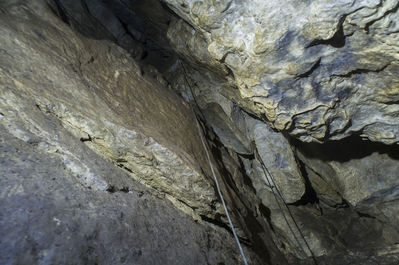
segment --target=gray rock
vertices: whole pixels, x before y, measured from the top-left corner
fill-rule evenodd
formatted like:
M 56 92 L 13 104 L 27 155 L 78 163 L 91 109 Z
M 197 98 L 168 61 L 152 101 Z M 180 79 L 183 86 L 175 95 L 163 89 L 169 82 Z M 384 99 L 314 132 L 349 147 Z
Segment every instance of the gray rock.
M 199 215 L 207 215 L 212 212 L 216 199 L 212 186 L 202 174 L 202 168 L 209 177 L 210 171 L 198 133 L 197 128 L 192 126 L 195 122 L 194 116 L 188 105 L 156 80 L 141 75 L 139 66 L 119 47 L 107 41 L 97 41 L 79 36 L 49 12 L 44 12 L 40 15 L 45 19 L 36 17 L 32 14 L 26 19 L 19 15 L 2 15 L 1 41 L 3 52 L 1 56 L 2 69 L 0 73 L 2 85 L 0 104 L 5 112 L 15 113 L 6 116 L 3 120 L 14 134 L 18 134 L 20 130 L 15 121 L 17 113 L 25 113 L 26 104 L 36 105 L 42 112 L 50 114 L 60 119 L 66 129 L 86 143 L 95 152 L 118 166 L 130 171 L 132 177 L 144 184 L 178 198 L 174 203 L 192 215 L 194 207 Z M 27 130 L 35 130 L 39 135 L 46 130 L 37 125 L 32 125 L 30 120 L 35 117 L 23 116 L 22 123 Z M 58 139 L 52 138 L 52 142 L 56 144 Z M 23 140 L 24 135 L 18 135 Z
M 363 141 L 359 138 L 355 137 L 350 137 L 344 141 L 322 145 L 314 144 L 299 144 L 297 149 L 299 157 L 307 165 L 308 171 L 312 184 L 321 200 L 331 205 L 339 203 L 341 197 L 358 211 L 380 220 L 387 224 L 397 228 L 399 223 L 398 214 L 399 209 L 397 203 L 399 197 L 398 187 L 399 181 L 398 177 L 399 167 L 398 158 L 399 150 L 396 146 L 392 147 L 382 144 Z M 312 178 L 312 174 L 315 174 L 325 182 L 328 183 L 328 192 L 320 189 Z
M 195 125 L 195 118 L 188 105 L 172 91 L 153 78 L 141 75 L 140 68 L 127 52 L 109 41 L 89 39 L 75 32 L 58 18 L 42 0 L 25 1 L 3 1 L 0 6 L 0 88 L 0 210 L 0 238 L 0 264 L 199 264 L 240 263 L 241 259 L 233 238 L 224 226 L 212 224 L 212 219 L 223 214 L 209 178 L 209 166 Z M 260 264 L 259 258 L 249 249 L 244 249 L 251 263 Z
M 205 128 L 217 177 L 238 233 L 252 264 L 313 264 L 312 255 L 322 264 L 396 264 L 398 260 L 398 166 L 397 147 L 362 141 L 355 136 L 343 139 L 353 133 L 376 142 L 398 143 L 398 113 L 397 1 L 202 1 L 165 1 L 175 14 L 158 1 L 125 0 L 49 1 L 53 14 L 41 0 L 31 1 L 2 1 L 0 8 L 0 86 L 0 170 L 6 177 L 1 180 L 0 196 L 2 239 L 1 263 L 64 263 L 72 254 L 72 263 L 199 264 L 240 263 L 240 258 L 228 230 L 226 217 L 216 196 L 208 165 L 190 108 L 174 91 L 203 110 Z M 253 152 L 255 145 L 274 178 L 269 184 Z M 321 144 L 297 142 L 286 133 L 307 142 L 326 142 Z M 288 206 L 273 192 L 277 186 Z M 20 248 L 11 248 L 15 242 L 24 242 Z M 104 39 L 112 40 L 124 49 Z
M 399 2 L 395 0 L 379 1 L 295 1 L 290 0 L 278 1 L 203 1 L 186 0 L 182 1 L 166 0 L 167 5 L 191 26 L 182 26 L 183 22 L 171 24 L 168 35 L 177 52 L 200 64 L 206 64 L 215 71 L 233 73 L 226 78 L 239 89 L 240 98 L 237 103 L 262 118 L 277 130 L 286 131 L 297 138 L 307 142 L 322 142 L 328 139 L 342 139 L 354 133 L 359 133 L 371 140 L 390 144 L 399 142 L 398 105 L 399 94 L 397 78 L 399 71 L 397 20 Z M 205 40 L 199 44 L 198 39 Z M 197 42 L 198 47 L 191 44 Z M 253 104 L 245 104 L 248 100 Z
M 53 133 L 57 133 L 60 138 L 60 146 L 56 149 L 49 148 L 45 138 L 38 138 L 24 141 L 8 133 L 6 128 L 0 125 L 0 206 L 1 213 L 0 218 L 0 264 L 207 264 L 217 264 L 221 262 L 235 264 L 240 263 L 240 256 L 230 235 L 224 230 L 216 230 L 204 224 L 194 222 L 192 218 L 178 210 L 159 193 L 149 190 L 130 178 L 129 174 L 101 158 L 76 138 L 66 132 L 58 121 L 50 117 L 44 117 L 46 124 L 53 127 Z M 83 168 L 81 173 L 70 168 L 73 160 L 77 169 Z M 84 170 L 91 178 L 91 182 L 87 183 Z M 104 187 L 95 184 L 100 181 Z
M 216 104 L 209 104 L 201 111 L 204 113 L 206 120 L 220 139 L 225 146 L 232 149 L 236 152 L 240 154 L 247 155 L 252 154 L 250 145 L 249 140 L 242 136 L 239 130 L 223 110 L 220 105 Z
M 247 115 L 246 120 L 247 127 L 251 137 L 256 145 L 256 147 L 263 162 L 272 176 L 265 175 L 260 164 L 258 163 L 254 163 L 255 169 L 258 173 L 256 174 L 263 179 L 263 187 L 259 187 L 258 190 L 269 186 L 277 186 L 283 196 L 286 203 L 293 203 L 301 199 L 301 198 L 305 192 L 305 184 L 298 167 L 294 154 L 288 141 L 281 133 L 275 132 L 267 125 L 259 121 L 252 118 Z
M 317 144 L 299 144 L 298 149 L 299 156 L 310 169 L 316 173 L 325 181 L 331 184 L 331 188 L 335 190 L 352 205 L 355 206 L 366 202 L 371 203 L 377 203 L 382 200 L 386 201 L 398 198 L 398 190 L 399 180 L 398 176 L 399 168 L 398 158 L 399 150 L 397 147 L 390 147 L 383 144 L 368 142 L 356 137 L 351 137 L 343 141 L 321 145 Z

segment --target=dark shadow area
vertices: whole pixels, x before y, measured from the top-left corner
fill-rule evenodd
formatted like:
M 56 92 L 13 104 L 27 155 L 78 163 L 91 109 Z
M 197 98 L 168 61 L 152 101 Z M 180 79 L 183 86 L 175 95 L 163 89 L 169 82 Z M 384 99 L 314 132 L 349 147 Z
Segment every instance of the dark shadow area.
M 176 16 L 165 4 L 155 0 L 146 0 L 116 1 L 112 0 L 94 1 L 54 0 L 46 1 L 53 12 L 57 16 L 72 28 L 88 38 L 99 39 L 108 39 L 114 42 L 129 52 L 134 58 L 141 59 L 140 64 L 153 66 L 162 72 L 164 68 L 169 66 L 176 54 L 170 46 L 166 35 L 168 26 L 172 17 Z
M 48 0 L 47 3 L 49 7 L 55 15 L 59 17 L 62 21 L 81 34 L 89 38 L 98 39 L 108 39 L 112 41 L 117 41 L 108 30 L 91 14 L 87 5 L 85 1 L 61 0 Z
M 240 189 L 238 187 L 229 171 L 223 161 L 223 154 L 222 154 L 224 147 L 217 137 L 210 137 L 209 132 L 206 136 L 207 139 L 214 139 L 212 140 L 211 152 L 216 161 L 218 170 L 220 174 L 219 179 L 223 179 L 221 183 L 219 183 L 222 189 L 223 196 L 225 197 L 226 203 L 230 206 L 229 209 L 233 209 L 235 216 L 239 216 L 237 219 L 241 221 L 244 230 L 249 238 L 254 251 L 264 262 L 264 264 L 277 264 L 272 262 L 270 246 L 266 245 L 262 235 L 270 235 L 270 232 L 265 230 L 261 223 L 256 219 L 255 214 L 251 208 L 246 204 L 245 195 L 240 193 Z M 261 215 L 266 214 L 265 219 L 270 221 L 270 210 L 265 207 L 264 208 Z M 243 206 L 245 210 L 243 214 L 240 210 Z M 253 190 L 252 182 L 247 182 L 246 185 L 250 184 Z M 270 244 L 274 244 L 272 240 L 268 240 Z M 245 175 L 242 171 L 240 175 Z M 218 194 L 216 189 L 214 193 Z M 277 248 L 274 249 L 276 252 Z
M 308 174 L 305 168 L 305 165 L 301 160 L 297 159 L 298 165 L 302 176 L 305 181 L 305 192 L 302 196 L 301 199 L 289 205 L 293 205 L 296 206 L 309 204 L 319 203 L 319 199 L 316 192 L 312 186 L 312 185 L 309 179 Z
M 317 158 L 323 161 L 329 161 L 346 162 L 352 159 L 360 159 L 369 156 L 374 153 L 384 154 L 388 155 L 391 159 L 399 160 L 399 145 L 388 145 L 381 143 L 364 140 L 359 135 L 353 135 L 338 141 L 329 141 L 323 144 L 315 143 L 305 143 L 291 137 L 289 137 L 290 143 L 299 149 L 306 157 L 313 158 Z
M 51 9 L 56 15 L 60 17 L 63 22 L 69 25 L 70 25 L 70 23 L 67 15 L 64 9 L 58 0 L 53 0 L 54 5 L 49 4 L 49 5 Z
M 325 39 L 316 39 L 311 42 L 306 48 L 309 48 L 318 45 L 329 45 L 335 48 L 341 48 L 345 46 L 346 39 L 343 28 L 343 23 L 346 19 L 346 15 L 340 19 L 340 20 L 338 24 L 338 29 L 333 36 L 329 39 L 323 40 Z

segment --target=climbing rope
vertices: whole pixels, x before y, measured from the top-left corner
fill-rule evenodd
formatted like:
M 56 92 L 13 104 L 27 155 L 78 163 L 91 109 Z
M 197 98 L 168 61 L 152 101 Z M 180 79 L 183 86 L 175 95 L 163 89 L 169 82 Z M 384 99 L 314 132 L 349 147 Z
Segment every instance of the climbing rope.
M 289 214 L 293 222 L 308 250 L 315 265 L 318 265 L 317 261 L 314 254 L 309 245 L 305 237 L 299 227 L 281 192 L 275 184 L 275 180 L 273 176 L 264 163 L 258 152 L 256 145 L 253 145 L 253 151 L 256 159 L 260 163 L 267 182 L 271 190 L 279 208 L 280 209 L 287 224 L 290 230 L 298 244 L 301 248 L 304 253 L 306 252 L 288 220 L 284 210 L 280 203 L 274 190 L 276 190 L 283 203 Z M 207 147 L 203 138 L 203 132 L 201 129 L 196 112 L 194 110 L 195 106 L 192 104 L 190 104 L 192 110 L 194 114 L 199 132 L 202 144 L 206 153 L 219 196 L 221 199 L 228 221 L 244 262 L 245 265 L 248 265 L 246 257 L 233 225 L 218 182 L 210 157 Z M 182 61 L 180 61 L 184 74 L 185 80 L 190 90 L 191 95 L 196 105 L 199 106 L 194 96 L 192 88 L 189 83 L 187 77 L 187 73 Z M 201 112 L 198 108 L 198 114 Z
M 209 153 L 202 135 L 201 129 L 197 118 L 196 117 L 196 121 L 200 136 L 202 144 L 204 148 L 212 173 L 216 186 L 217 190 L 225 212 L 230 226 L 235 239 L 239 249 L 245 265 L 248 265 L 248 263 L 244 252 L 240 242 L 237 235 L 231 219 L 223 196 L 216 176 L 210 157 Z
M 273 176 L 264 163 L 263 160 L 259 154 L 256 145 L 253 145 L 253 151 L 256 159 L 260 163 L 267 182 L 270 187 L 278 206 L 281 211 L 286 222 L 290 230 L 298 244 L 302 249 L 303 252 L 306 253 L 301 244 L 298 238 L 292 228 L 281 206 L 276 194 L 273 190 L 276 190 L 278 194 L 286 208 L 293 222 L 304 242 L 311 255 L 311 257 L 315 265 L 318 265 L 317 261 L 314 254 L 309 245 L 305 237 L 300 229 L 298 225 L 281 192 L 278 188 L 276 184 L 275 180 Z M 269 175 L 270 179 L 268 177 Z M 273 183 L 270 182 L 272 181 Z
M 216 186 L 217 191 L 221 201 L 227 218 L 232 232 L 238 247 L 244 263 L 246 265 L 248 265 L 247 259 L 234 227 L 227 207 L 222 193 L 220 187 L 219 183 L 217 179 L 215 171 L 209 154 L 208 149 L 203 136 L 204 132 L 202 130 L 198 120 L 199 119 L 194 109 L 196 107 L 191 104 L 190 105 L 192 110 L 195 118 L 196 118 L 196 122 L 201 141 L 206 154 L 207 158 Z M 184 72 L 184 77 L 186 82 L 189 87 L 193 100 L 196 102 L 195 99 L 192 89 L 187 79 L 187 74 L 184 66 L 182 62 L 180 60 L 180 63 Z M 200 112 L 199 108 L 197 112 Z

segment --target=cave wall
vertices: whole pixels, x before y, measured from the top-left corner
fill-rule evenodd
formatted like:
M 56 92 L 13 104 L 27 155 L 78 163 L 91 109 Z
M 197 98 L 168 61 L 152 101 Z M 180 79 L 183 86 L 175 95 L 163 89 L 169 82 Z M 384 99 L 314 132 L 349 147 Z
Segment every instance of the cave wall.
M 7 1 L 2 4 L 2 79 L 3 84 L 1 118 L 6 138 L 30 150 L 37 147 L 47 158 L 49 153 L 61 159 L 64 166 L 84 187 L 94 189 L 98 197 L 131 194 L 136 186 L 148 193 L 149 206 L 162 205 L 165 210 L 154 216 L 147 208 L 141 210 L 140 202 L 126 200 L 154 222 L 134 228 L 132 233 L 150 228 L 150 242 L 158 242 L 157 237 L 165 237 L 164 243 L 150 246 L 161 252 L 153 258 L 130 251 L 129 259 L 136 255 L 138 264 L 160 264 L 168 244 L 190 233 L 186 253 L 196 253 L 191 260 L 177 251 L 182 245 L 170 244 L 173 255 L 168 261 L 184 264 L 239 264 L 241 260 L 235 248 L 226 217 L 220 204 L 195 124 L 195 116 L 190 106 L 195 106 L 206 137 L 218 178 L 240 240 L 252 264 L 395 264 L 399 262 L 398 197 L 399 173 L 398 34 L 397 29 L 398 1 L 238 1 L 135 0 L 33 1 Z M 94 174 L 90 161 L 104 159 L 112 169 L 124 172 L 124 177 Z M 175 226 L 163 234 L 158 229 L 176 220 L 175 215 L 183 218 L 178 227 L 185 226 L 189 230 L 180 230 Z M 92 154 L 84 162 L 70 146 L 72 141 Z M 60 130 L 71 139 L 65 142 L 48 136 Z M 95 219 L 99 225 L 110 222 L 119 227 L 113 218 Z M 130 234 L 126 234 L 120 245 L 131 244 Z M 131 213 L 129 221 L 140 224 L 142 220 Z M 11 147 L 3 140 L 3 154 Z M 24 169 L 48 167 L 28 164 Z M 106 236 L 99 244 L 115 241 Z M 3 161 L 7 168 L 11 165 L 4 154 Z M 116 199 L 114 207 L 127 204 Z M 16 180 L 4 179 L 5 187 Z M 22 207 L 16 203 L 7 210 Z M 72 177 L 61 175 L 64 182 Z M 42 182 L 33 177 L 31 183 Z M 10 202 L 3 200 L 4 208 Z
M 226 0 L 214 2 L 189 0 L 185 1 L 166 0 L 167 5 L 183 19 L 169 26 L 168 35 L 176 50 L 184 56 L 211 66 L 220 73 L 227 72 L 229 81 L 237 87 L 241 99 L 237 103 L 264 120 L 271 126 L 280 131 L 285 131 L 305 142 L 319 142 L 342 139 L 356 132 L 369 140 L 391 144 L 398 142 L 398 48 L 398 1 L 290 1 L 242 1 Z M 251 104 L 241 104 L 246 98 Z M 203 40 L 199 46 L 198 38 Z
M 195 123 L 195 117 L 188 104 L 150 73 L 144 73 L 130 53 L 108 39 L 85 36 L 75 31 L 58 16 L 54 7 L 43 1 L 6 1 L 1 3 L 0 30 L 0 87 L 0 181 L 1 237 L 0 264 L 237 264 L 242 259 L 229 229 L 214 224 L 213 219 L 224 214 L 209 177 L 210 171 Z M 261 264 L 258 257 L 247 247 L 243 246 L 251 263 Z

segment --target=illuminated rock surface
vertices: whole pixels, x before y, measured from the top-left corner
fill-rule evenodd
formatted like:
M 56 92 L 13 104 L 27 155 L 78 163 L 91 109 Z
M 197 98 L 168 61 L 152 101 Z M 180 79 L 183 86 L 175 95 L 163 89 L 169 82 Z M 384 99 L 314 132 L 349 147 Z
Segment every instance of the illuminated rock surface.
M 238 264 L 242 263 L 216 190 L 191 107 L 197 107 L 218 179 L 238 234 L 251 264 L 315 264 L 314 259 L 320 264 L 399 264 L 399 258 L 399 145 L 399 77 L 398 1 L 292 1 L 86 0 L 10 1 L 0 2 L 0 182 L 1 236 L 0 264 Z

